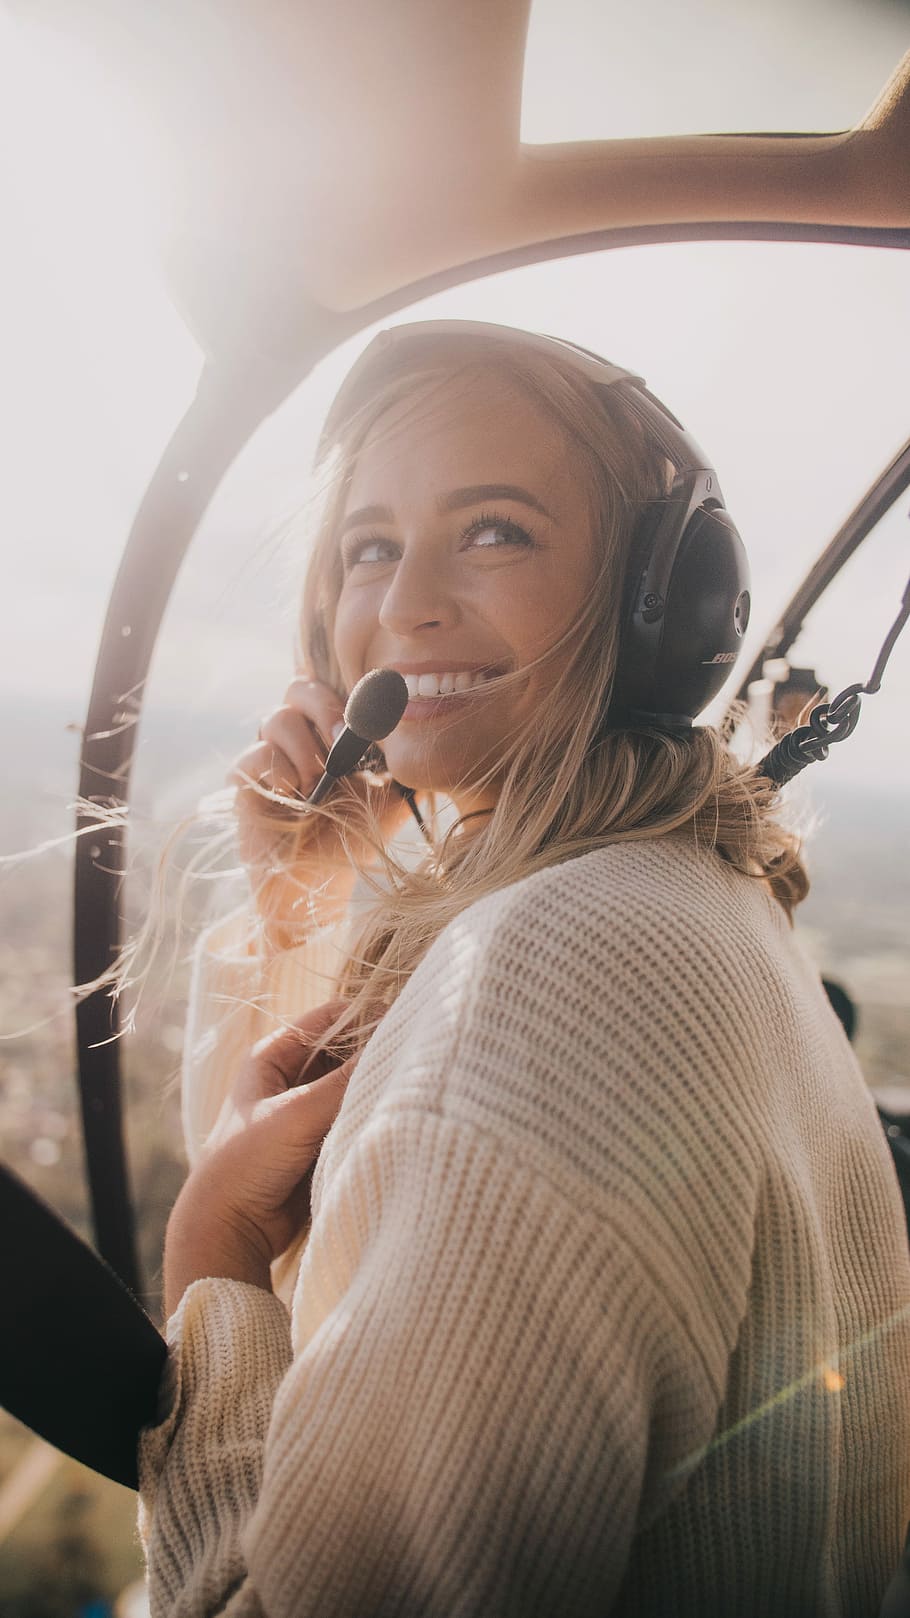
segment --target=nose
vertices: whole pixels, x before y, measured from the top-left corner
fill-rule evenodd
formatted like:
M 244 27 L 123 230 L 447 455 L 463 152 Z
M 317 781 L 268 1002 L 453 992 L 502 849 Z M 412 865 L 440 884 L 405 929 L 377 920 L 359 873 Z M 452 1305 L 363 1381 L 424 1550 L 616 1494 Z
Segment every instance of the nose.
M 422 630 L 450 627 L 458 621 L 459 608 L 442 560 L 428 550 L 421 554 L 406 549 L 399 561 L 384 596 L 378 617 L 381 625 L 397 635 L 406 635 Z

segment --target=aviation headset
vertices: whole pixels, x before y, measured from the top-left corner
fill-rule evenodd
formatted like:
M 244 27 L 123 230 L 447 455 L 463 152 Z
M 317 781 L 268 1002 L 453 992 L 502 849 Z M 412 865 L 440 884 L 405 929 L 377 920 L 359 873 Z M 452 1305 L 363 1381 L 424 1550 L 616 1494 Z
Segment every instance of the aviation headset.
M 647 391 L 643 379 L 570 342 L 495 324 L 457 320 L 413 323 L 384 330 L 373 339 L 347 376 L 327 415 L 321 445 L 331 445 L 339 427 L 373 394 L 379 383 L 418 369 L 429 339 L 488 339 L 492 359 L 497 342 L 523 345 L 568 364 L 600 389 L 611 389 L 675 469 L 669 494 L 647 504 L 635 528 L 623 590 L 620 649 L 608 721 L 611 726 L 646 724 L 684 731 L 720 690 L 739 654 L 750 616 L 749 571 L 745 548 L 726 509 L 716 474 L 696 441 L 661 402 Z

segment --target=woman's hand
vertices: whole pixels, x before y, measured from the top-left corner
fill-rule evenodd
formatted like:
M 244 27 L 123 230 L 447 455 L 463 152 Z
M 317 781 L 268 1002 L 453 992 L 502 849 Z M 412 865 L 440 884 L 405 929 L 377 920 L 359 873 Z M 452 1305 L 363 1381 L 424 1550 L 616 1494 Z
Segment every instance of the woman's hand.
M 235 786 L 239 846 L 270 946 L 278 950 L 298 942 L 313 911 L 320 922 L 331 921 L 344 910 L 356 877 L 336 825 L 319 814 L 302 811 L 295 827 L 293 807 L 269 800 L 261 789 L 303 802 L 321 778 L 326 757 L 343 721 L 343 702 L 336 692 L 326 685 L 301 675 L 290 683 L 281 706 L 263 720 L 256 744 L 235 761 L 228 779 Z M 390 834 L 403 814 L 403 802 L 393 789 L 374 787 L 372 802 L 385 835 Z M 368 791 L 362 776 L 350 778 Z
M 345 860 L 337 828 L 322 816 L 300 814 L 299 826 L 294 826 L 294 807 L 268 799 L 265 792 L 302 802 L 320 779 L 333 736 L 343 722 L 343 705 L 337 693 L 328 686 L 301 676 L 292 681 L 281 705 L 261 721 L 257 742 L 236 760 L 228 779 L 236 788 L 235 806 L 239 852 L 249 873 L 252 891 L 272 947 L 280 949 L 295 941 L 294 913 L 303 921 L 311 895 L 327 921 L 332 900 L 336 914 L 348 900 L 354 876 Z
M 355 1059 L 336 1064 L 330 1051 L 312 1055 L 314 1046 L 343 1010 L 344 1001 L 331 1001 L 313 1010 L 291 1027 L 259 1042 L 241 1070 L 210 1137 L 201 1160 L 184 1185 L 169 1219 L 165 1248 L 165 1307 L 170 1316 L 192 1280 L 214 1275 L 243 1280 L 270 1290 L 270 1263 L 301 1233 L 308 1216 L 311 1173 L 323 1140 L 337 1114 Z

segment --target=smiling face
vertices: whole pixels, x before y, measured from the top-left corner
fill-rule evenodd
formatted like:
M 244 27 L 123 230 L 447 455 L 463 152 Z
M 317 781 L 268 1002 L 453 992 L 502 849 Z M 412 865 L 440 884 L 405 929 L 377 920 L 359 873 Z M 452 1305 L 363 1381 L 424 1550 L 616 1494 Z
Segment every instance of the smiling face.
M 387 410 L 368 436 L 358 456 L 339 527 L 343 580 L 335 614 L 334 649 L 346 689 L 372 667 L 395 667 L 407 678 L 412 694 L 404 718 L 382 745 L 390 771 L 404 785 L 448 792 L 462 812 L 493 805 L 499 782 L 477 785 L 484 772 L 500 763 L 516 730 L 533 715 L 542 690 L 551 688 L 569 654 L 563 647 L 538 668 L 531 666 L 570 628 L 590 593 L 598 562 L 593 534 L 590 468 L 581 452 L 549 416 L 512 383 L 490 370 L 433 390 L 427 409 L 412 401 Z

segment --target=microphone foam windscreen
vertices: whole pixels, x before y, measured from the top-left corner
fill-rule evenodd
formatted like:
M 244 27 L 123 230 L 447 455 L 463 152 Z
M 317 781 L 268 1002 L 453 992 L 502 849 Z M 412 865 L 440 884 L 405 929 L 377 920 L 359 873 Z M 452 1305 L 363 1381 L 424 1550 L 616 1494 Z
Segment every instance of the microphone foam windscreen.
M 407 685 L 402 675 L 392 669 L 374 669 L 363 676 L 352 689 L 344 711 L 345 723 L 357 736 L 370 741 L 378 741 L 389 735 L 400 722 L 408 701 Z

